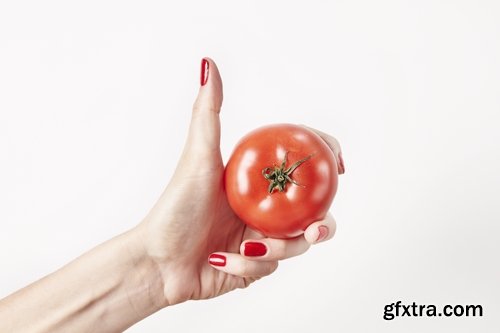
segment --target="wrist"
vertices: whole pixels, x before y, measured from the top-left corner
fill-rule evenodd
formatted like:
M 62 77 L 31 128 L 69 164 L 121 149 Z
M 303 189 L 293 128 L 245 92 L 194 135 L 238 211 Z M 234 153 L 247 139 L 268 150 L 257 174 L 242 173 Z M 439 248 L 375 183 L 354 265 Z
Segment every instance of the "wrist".
M 3 313 L 0 313 L 0 331 L 21 331 L 29 327 L 30 331 L 47 332 L 74 332 L 87 331 L 89 327 L 94 327 L 93 332 L 120 332 L 166 306 L 163 280 L 156 264 L 145 253 L 140 230 L 132 229 L 96 247 L 60 269 L 18 292 L 3 301 Z
M 174 241 L 161 236 L 167 233 L 162 228 L 158 228 L 159 225 L 154 223 L 154 220 L 147 218 L 144 221 L 131 231 L 134 235 L 134 257 L 146 259 L 139 259 L 139 261 L 145 261 L 151 263 L 156 277 L 160 278 L 162 290 L 157 289 L 155 292 L 156 299 L 153 301 L 164 307 L 181 303 L 191 299 L 193 292 L 193 265 L 186 264 L 185 260 L 179 260 L 180 256 L 176 255 L 174 249 L 178 244 Z M 162 225 L 167 225 L 170 223 L 162 221 Z
M 129 257 L 130 278 L 136 281 L 137 289 L 130 292 L 134 293 L 138 293 L 142 294 L 137 299 L 139 303 L 138 308 L 148 308 L 151 313 L 159 310 L 169 305 L 164 295 L 164 281 L 161 269 L 157 262 L 150 256 L 147 250 L 145 231 L 141 224 L 124 234 L 125 240 L 126 255 Z

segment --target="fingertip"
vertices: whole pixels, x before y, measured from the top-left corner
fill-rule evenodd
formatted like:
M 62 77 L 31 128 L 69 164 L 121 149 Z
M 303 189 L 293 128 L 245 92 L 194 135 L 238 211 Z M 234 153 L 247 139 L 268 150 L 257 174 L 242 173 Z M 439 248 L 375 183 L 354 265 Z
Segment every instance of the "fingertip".
M 203 87 L 208 87 L 212 86 L 212 88 L 222 88 L 222 83 L 220 73 L 218 67 L 215 62 L 215 61 L 208 57 L 203 57 L 201 61 L 200 85 Z
M 345 166 L 343 158 L 342 153 L 343 152 L 339 151 L 338 156 L 338 173 L 341 175 L 345 173 Z
M 340 144 L 337 139 L 330 135 L 326 133 L 316 129 L 303 124 L 298 125 L 301 126 L 315 133 L 320 136 L 325 143 L 329 146 L 333 153 L 335 157 L 337 164 L 337 171 L 339 175 L 345 174 L 345 166 L 342 154 L 342 150 Z
M 219 113 L 220 111 L 223 99 L 223 93 L 222 82 L 218 68 L 214 61 L 208 57 L 203 57 L 201 61 L 200 78 L 200 87 L 198 96 L 193 107 L 194 110 L 204 113 L 213 113 L 211 112 Z
M 317 241 L 320 235 L 320 231 L 319 227 L 321 226 L 321 222 L 315 222 L 310 225 L 307 228 L 304 233 L 305 238 L 309 244 L 315 244 Z
M 327 240 L 332 238 L 336 231 L 336 223 L 332 216 L 329 213 L 324 220 L 315 222 L 310 225 L 305 231 L 304 236 L 308 243 L 312 244 L 316 244 Z

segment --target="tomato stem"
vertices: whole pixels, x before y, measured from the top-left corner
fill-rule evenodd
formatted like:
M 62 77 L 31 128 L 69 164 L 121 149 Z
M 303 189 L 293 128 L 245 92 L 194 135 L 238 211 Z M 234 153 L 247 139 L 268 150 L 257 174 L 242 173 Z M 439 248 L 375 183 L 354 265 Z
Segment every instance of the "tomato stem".
M 286 168 L 286 164 L 287 160 L 288 152 L 286 152 L 283 160 L 280 167 L 274 166 L 275 168 L 267 167 L 262 170 L 262 174 L 270 183 L 268 189 L 268 193 L 272 194 L 276 188 L 279 192 L 283 192 L 286 188 L 287 183 L 292 183 L 296 185 L 301 186 L 295 180 L 291 178 L 291 174 L 303 163 L 310 159 L 314 155 L 312 154 L 292 164 L 290 167 Z

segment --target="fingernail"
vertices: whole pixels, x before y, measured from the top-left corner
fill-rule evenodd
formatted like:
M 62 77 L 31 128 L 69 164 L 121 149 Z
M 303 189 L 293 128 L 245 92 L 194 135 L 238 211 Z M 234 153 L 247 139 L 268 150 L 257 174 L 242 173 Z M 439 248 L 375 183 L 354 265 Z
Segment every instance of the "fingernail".
M 319 226 L 318 229 L 318 237 L 316 241 L 317 242 L 319 242 L 325 239 L 328 234 L 328 227 L 326 226 Z
M 203 86 L 207 83 L 209 72 L 209 62 L 204 58 L 203 58 L 201 63 L 201 67 L 200 82 L 201 86 Z
M 226 265 L 226 258 L 224 255 L 216 254 L 211 254 L 208 259 L 209 263 L 212 265 L 221 267 Z
M 338 155 L 339 157 L 339 174 L 344 174 L 345 172 L 345 167 L 344 162 L 341 151 Z
M 246 242 L 244 246 L 244 255 L 247 256 L 254 257 L 263 256 L 267 253 L 267 249 L 265 245 L 265 244 L 258 242 Z

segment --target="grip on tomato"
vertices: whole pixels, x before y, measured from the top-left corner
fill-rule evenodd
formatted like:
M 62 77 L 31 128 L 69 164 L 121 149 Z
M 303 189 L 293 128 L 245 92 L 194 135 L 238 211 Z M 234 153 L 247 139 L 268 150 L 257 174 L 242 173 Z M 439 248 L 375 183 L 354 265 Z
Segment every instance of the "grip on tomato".
M 235 148 L 226 166 L 224 178 L 225 188 L 229 204 L 240 219 L 252 228 L 269 237 L 278 238 L 291 238 L 301 235 L 310 224 L 325 217 L 336 193 L 338 182 L 338 170 L 333 153 L 325 142 L 315 133 L 305 127 L 289 124 L 276 124 L 259 128 L 251 132 L 241 139 Z

